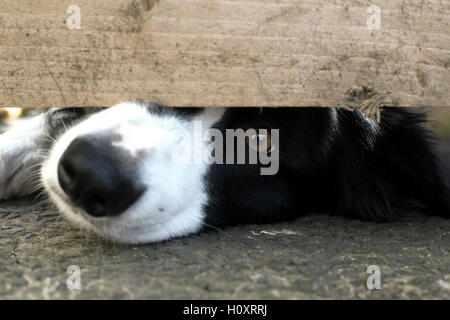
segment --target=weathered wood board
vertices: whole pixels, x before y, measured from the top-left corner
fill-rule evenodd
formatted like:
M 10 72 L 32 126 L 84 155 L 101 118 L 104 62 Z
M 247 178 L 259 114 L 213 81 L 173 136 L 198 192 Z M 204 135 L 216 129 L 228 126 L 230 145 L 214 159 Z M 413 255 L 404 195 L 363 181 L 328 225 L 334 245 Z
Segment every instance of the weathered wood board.
M 155 100 L 172 106 L 334 106 L 342 104 L 349 89 L 355 86 L 369 86 L 378 93 L 383 105 L 450 107 L 450 0 L 349 0 L 145 0 L 0 0 L 0 107 L 79 106 L 107 106 L 129 99 Z M 80 8 L 79 21 L 76 11 L 67 11 L 73 4 Z M 368 11 L 369 5 L 376 5 L 374 11 Z

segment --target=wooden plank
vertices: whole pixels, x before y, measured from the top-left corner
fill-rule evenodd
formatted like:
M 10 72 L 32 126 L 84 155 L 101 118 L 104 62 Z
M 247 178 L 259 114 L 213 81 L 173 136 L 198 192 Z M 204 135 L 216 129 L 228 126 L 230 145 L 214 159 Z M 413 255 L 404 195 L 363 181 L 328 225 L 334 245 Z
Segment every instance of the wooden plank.
M 345 2 L 334 0 L 152 0 L 107 0 L 99 1 L 77 0 L 0 0 L 0 107 L 79 106 L 106 106 L 130 99 L 155 100 L 170 106 L 357 106 L 369 99 L 375 105 L 450 107 L 450 1 L 446 0 L 378 0 L 374 1 L 354 0 Z M 66 23 L 71 15 L 65 11 L 75 3 L 80 9 L 81 29 L 69 29 Z M 375 4 L 380 9 L 381 29 L 370 30 L 368 6 Z

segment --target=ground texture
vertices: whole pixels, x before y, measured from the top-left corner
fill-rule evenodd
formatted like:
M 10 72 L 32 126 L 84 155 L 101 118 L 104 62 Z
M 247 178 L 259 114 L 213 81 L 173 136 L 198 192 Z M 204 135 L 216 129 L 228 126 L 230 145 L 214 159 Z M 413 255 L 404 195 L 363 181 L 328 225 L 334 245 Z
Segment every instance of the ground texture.
M 0 298 L 157 298 L 199 299 L 210 298 L 263 299 L 340 298 L 437 298 L 450 299 L 450 220 L 413 215 L 402 222 L 385 224 L 369 223 L 326 216 L 307 216 L 291 223 L 257 226 L 253 225 L 226 229 L 221 232 L 211 232 L 161 243 L 142 246 L 120 246 L 103 241 L 96 236 L 74 228 L 49 207 L 32 205 L 28 199 L 3 203 L 0 209 Z M 381 270 L 381 290 L 368 290 L 366 285 L 368 265 L 378 265 Z M 67 269 L 71 265 L 79 266 L 81 273 L 81 290 L 69 290 L 66 285 Z

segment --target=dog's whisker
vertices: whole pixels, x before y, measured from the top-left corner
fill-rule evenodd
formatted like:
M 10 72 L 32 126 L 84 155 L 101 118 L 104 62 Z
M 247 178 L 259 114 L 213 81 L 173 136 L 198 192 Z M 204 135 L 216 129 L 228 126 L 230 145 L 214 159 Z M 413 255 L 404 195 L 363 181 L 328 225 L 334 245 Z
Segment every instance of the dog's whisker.
M 43 136 L 38 137 L 35 139 L 43 141 L 44 142 L 55 142 L 56 140 L 55 138 L 45 133 L 42 133 Z
M 45 193 L 43 189 L 42 191 L 37 194 L 36 195 L 33 200 L 33 202 L 35 202 L 39 200 L 39 199 L 44 200 L 42 199 L 45 195 Z
M 195 217 L 191 216 L 188 217 L 196 221 L 201 224 L 201 225 L 206 226 L 213 229 L 217 231 L 224 232 L 225 232 L 224 230 L 207 223 L 204 222 Z

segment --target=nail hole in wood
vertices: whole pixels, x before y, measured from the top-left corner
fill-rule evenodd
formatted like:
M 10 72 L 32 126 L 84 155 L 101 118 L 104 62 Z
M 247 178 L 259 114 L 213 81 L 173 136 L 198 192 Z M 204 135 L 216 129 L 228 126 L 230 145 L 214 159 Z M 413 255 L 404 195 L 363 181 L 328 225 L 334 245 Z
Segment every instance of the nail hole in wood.
M 144 11 L 148 11 L 152 9 L 157 2 L 159 2 L 159 0 L 140 0 L 141 6 Z

